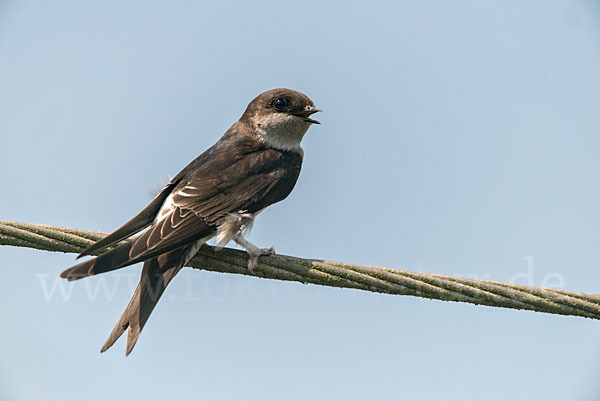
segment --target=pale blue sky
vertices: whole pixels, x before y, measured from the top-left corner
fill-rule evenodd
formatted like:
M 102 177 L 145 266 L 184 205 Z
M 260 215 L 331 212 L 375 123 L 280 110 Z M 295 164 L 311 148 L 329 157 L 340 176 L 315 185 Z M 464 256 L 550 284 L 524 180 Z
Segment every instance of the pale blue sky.
M 498 1 L 292 2 L 28 1 L 0 1 L 0 172 L 2 179 L 0 219 L 112 231 L 150 201 L 148 194 L 218 139 L 257 94 L 273 87 L 290 87 L 307 93 L 324 112 L 304 140 L 305 160 L 301 176 L 292 196 L 259 216 L 250 240 L 286 254 L 538 285 L 546 284 L 584 292 L 600 292 L 599 230 L 600 222 L 600 3 L 593 1 Z M 173 283 L 151 317 L 131 357 L 124 358 L 124 340 L 102 355 L 98 351 L 129 299 L 140 267 L 72 284 L 57 281 L 58 273 L 73 263 L 75 256 L 2 246 L 0 292 L 0 400 L 208 399 L 213 400 L 361 400 L 365 399 L 524 400 L 597 400 L 600 395 L 600 326 L 598 321 L 376 294 L 186 270 Z

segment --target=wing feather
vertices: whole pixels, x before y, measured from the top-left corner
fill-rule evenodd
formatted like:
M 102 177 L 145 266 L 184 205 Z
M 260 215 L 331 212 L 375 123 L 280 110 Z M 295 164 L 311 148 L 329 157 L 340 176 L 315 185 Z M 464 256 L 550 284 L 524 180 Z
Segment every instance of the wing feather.
M 160 192 L 145 208 L 115 231 L 107 236 L 91 245 L 78 255 L 78 258 L 99 252 L 115 244 L 124 239 L 136 234 L 151 224 L 155 218 L 165 201 L 179 181 L 173 180 L 167 185 Z

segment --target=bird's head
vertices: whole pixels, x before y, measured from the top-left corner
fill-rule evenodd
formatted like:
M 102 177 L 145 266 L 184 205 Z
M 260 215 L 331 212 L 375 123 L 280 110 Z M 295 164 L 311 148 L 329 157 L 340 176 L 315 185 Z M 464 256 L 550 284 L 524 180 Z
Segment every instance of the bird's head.
M 312 100 L 302 93 L 289 89 L 281 88 L 267 91 L 259 95 L 250 102 L 240 121 L 251 125 L 267 144 L 273 147 L 285 150 L 299 149 L 301 140 L 308 129 L 312 124 L 320 124 L 317 120 L 311 119 L 311 115 L 322 110 L 316 108 Z

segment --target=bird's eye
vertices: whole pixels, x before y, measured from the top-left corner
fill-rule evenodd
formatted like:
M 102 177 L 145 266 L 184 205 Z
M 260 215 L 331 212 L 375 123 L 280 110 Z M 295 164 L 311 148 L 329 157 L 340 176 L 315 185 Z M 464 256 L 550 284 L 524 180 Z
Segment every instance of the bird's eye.
M 282 111 L 287 107 L 288 103 L 286 99 L 277 99 L 273 101 L 272 105 L 276 110 L 281 111 Z

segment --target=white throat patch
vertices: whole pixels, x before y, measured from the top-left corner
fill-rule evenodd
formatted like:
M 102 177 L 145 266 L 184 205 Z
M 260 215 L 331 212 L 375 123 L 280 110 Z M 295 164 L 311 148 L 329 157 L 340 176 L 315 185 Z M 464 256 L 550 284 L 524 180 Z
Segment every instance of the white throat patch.
M 259 134 L 266 143 L 276 149 L 301 152 L 302 150 L 300 146 L 301 141 L 311 124 L 298 117 L 283 113 L 272 113 L 266 116 L 255 116 L 254 121 L 256 125 L 256 129 Z

